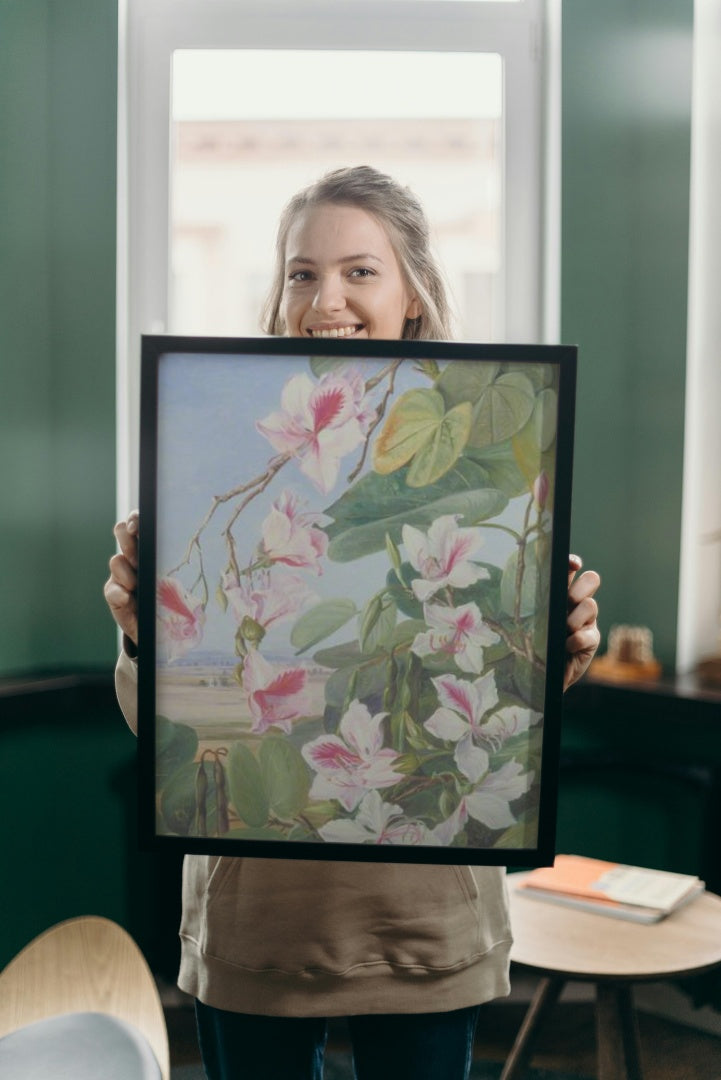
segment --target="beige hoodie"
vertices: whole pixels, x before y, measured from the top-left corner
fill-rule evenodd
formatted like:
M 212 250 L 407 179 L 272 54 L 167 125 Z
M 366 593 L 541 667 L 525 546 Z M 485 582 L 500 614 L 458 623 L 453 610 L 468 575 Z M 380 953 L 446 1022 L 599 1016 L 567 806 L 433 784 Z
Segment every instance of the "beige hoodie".
M 230 1011 L 279 1016 L 339 1016 L 359 1014 L 448 1011 L 480 1003 L 509 993 L 508 969 L 511 940 L 504 868 L 486 867 L 344 862 L 186 855 L 184 863 L 179 987 L 207 1004 Z M 137 665 L 122 653 L 116 672 L 117 697 L 129 725 L 135 730 L 137 715 Z

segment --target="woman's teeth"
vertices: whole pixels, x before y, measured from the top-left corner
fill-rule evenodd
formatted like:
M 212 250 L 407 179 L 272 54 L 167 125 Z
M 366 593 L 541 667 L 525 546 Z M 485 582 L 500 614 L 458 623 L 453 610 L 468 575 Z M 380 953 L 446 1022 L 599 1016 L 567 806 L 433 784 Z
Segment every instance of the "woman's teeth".
M 310 332 L 311 336 L 321 338 L 334 338 L 351 336 L 357 332 L 360 328 L 358 325 L 326 329 L 317 330 L 311 328 Z

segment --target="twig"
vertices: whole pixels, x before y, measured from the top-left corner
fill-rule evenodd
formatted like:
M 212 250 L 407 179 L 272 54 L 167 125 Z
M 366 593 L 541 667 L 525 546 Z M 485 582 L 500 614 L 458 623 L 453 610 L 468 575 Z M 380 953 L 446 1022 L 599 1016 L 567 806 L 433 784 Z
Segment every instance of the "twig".
M 209 523 L 219 506 L 244 493 L 255 487 L 260 491 L 264 489 L 270 481 L 285 464 L 291 459 L 292 455 L 287 452 L 273 460 L 266 471 L 247 483 L 240 485 L 221 495 L 214 495 L 211 505 L 200 525 L 189 541 L 184 555 L 178 565 L 169 570 L 167 574 L 172 574 L 190 562 L 194 545 L 200 550 L 199 538 Z
M 228 545 L 230 561 L 239 579 L 240 573 L 237 561 L 234 540 L 231 531 L 233 525 L 246 506 L 256 497 L 266 489 L 279 471 L 290 459 L 291 455 L 287 454 L 271 463 L 263 476 L 257 479 L 257 486 L 242 501 L 234 511 L 221 535 L 224 536 Z M 235 494 L 242 494 L 240 490 Z

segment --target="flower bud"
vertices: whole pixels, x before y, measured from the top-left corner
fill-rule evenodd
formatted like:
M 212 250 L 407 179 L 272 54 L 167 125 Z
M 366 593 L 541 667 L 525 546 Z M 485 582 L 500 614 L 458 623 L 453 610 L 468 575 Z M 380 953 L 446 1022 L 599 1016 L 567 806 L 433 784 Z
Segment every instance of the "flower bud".
M 534 504 L 539 511 L 544 509 L 548 495 L 550 486 L 547 473 L 543 470 L 537 477 L 533 484 L 532 492 Z

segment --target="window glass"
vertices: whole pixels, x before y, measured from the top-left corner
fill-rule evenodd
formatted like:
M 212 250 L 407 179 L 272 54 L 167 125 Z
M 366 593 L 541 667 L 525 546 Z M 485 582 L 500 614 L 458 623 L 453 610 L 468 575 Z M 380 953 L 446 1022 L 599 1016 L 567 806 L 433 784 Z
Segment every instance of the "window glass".
M 497 54 L 372 51 L 210 50 L 175 50 L 172 68 L 169 329 L 173 333 L 258 334 L 259 315 L 271 275 L 275 230 L 280 212 L 291 195 L 324 172 L 344 165 L 371 164 L 410 186 L 422 200 L 430 218 L 436 254 L 445 270 L 457 319 L 458 338 L 496 341 L 503 333 L 503 62 Z

